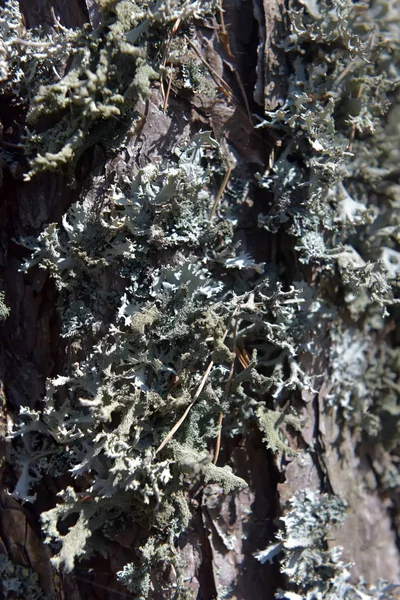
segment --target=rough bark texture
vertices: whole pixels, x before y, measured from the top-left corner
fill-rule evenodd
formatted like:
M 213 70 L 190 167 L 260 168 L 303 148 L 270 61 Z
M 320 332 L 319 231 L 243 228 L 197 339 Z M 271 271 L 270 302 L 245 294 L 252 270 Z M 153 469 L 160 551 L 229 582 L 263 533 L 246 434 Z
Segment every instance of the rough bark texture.
M 285 103 L 285 56 L 276 45 L 283 36 L 282 4 L 257 1 L 253 5 L 236 0 L 223 2 L 228 39 L 216 36 L 216 22 L 196 23 L 196 37 L 202 56 L 217 76 L 227 82 L 234 95 L 222 94 L 207 106 L 207 97 L 200 94 L 190 101 L 172 85 L 167 113 L 160 110 L 163 100 L 158 83 L 154 84 L 150 98 L 139 107 L 143 114 L 142 125 L 128 136 L 123 151 L 110 154 L 99 144 L 85 152 L 77 166 L 76 185 L 71 188 L 69 175 L 44 172 L 26 183 L 5 173 L 1 195 L 1 272 L 10 316 L 1 327 L 0 378 L 2 382 L 0 429 L 1 440 L 0 551 L 13 563 L 37 572 L 44 593 L 71 600 L 135 597 L 117 583 L 115 575 L 127 562 L 137 560 L 132 550 L 133 543 L 147 534 L 135 525 L 119 535 L 107 553 L 82 562 L 69 574 L 57 572 L 50 564 L 52 549 L 43 544 L 38 515 L 54 506 L 57 493 L 66 483 L 46 476 L 39 484 L 37 501 L 33 505 L 21 503 L 8 494 L 17 479 L 8 460 L 11 442 L 3 440 L 9 416 L 17 415 L 21 406 L 38 407 L 45 391 L 45 379 L 59 373 L 65 361 L 74 359 L 66 355 L 56 305 L 56 291 L 45 270 L 35 267 L 26 274 L 20 272 L 21 261 L 30 254 L 15 241 L 40 232 L 47 223 L 59 223 L 66 210 L 83 192 L 101 195 L 101 179 L 110 178 L 117 167 L 131 173 L 167 155 L 184 134 L 189 138 L 202 127 L 212 130 L 215 139 L 234 148 L 239 156 L 238 171 L 251 177 L 255 171 L 267 171 L 271 149 L 276 147 L 273 135 L 254 128 L 248 113 L 257 109 L 254 101 L 269 111 Z M 236 474 L 248 483 L 248 488 L 225 495 L 217 484 L 186 483 L 193 517 L 186 532 L 180 537 L 177 550 L 186 563 L 184 579 L 196 598 L 272 599 L 278 588 L 285 586 L 277 565 L 258 562 L 252 555 L 273 541 L 276 530 L 275 519 L 285 511 L 296 490 L 308 489 L 337 494 L 348 504 L 348 516 L 342 527 L 335 530 L 332 546 L 343 546 L 343 560 L 353 564 L 352 579 L 364 578 L 372 584 L 381 578 L 390 582 L 400 581 L 398 514 L 394 497 L 386 497 L 378 491 L 379 467 L 389 457 L 385 451 L 360 447 L 360 432 L 346 427 L 339 419 L 336 410 L 324 402 L 330 391 L 327 357 L 322 353 L 302 365 L 309 375 L 323 375 L 318 384 L 318 393 L 302 392 L 302 399 L 292 394 L 299 413 L 308 420 L 302 433 L 286 432 L 295 455 L 291 458 L 277 458 L 266 448 L 256 427 L 232 440 L 223 439 L 219 464 L 230 464 Z M 312 281 L 313 274 L 293 260 L 293 243 L 286 236 L 257 229 L 257 213 L 273 201 L 270 191 L 256 191 L 239 227 L 242 240 L 259 261 L 273 262 L 278 251 L 285 257 L 287 282 L 296 281 L 299 270 Z M 89 19 L 86 5 L 81 1 L 20 1 L 28 27 L 52 23 L 51 7 L 65 27 L 79 27 Z M 170 598 L 175 574 L 161 568 L 154 576 L 156 591 L 153 598 Z M 5 132 L 18 132 L 19 111 L 3 104 L 0 112 Z M 325 332 L 321 332 L 320 348 L 324 347 Z M 303 455 L 301 449 L 313 448 Z

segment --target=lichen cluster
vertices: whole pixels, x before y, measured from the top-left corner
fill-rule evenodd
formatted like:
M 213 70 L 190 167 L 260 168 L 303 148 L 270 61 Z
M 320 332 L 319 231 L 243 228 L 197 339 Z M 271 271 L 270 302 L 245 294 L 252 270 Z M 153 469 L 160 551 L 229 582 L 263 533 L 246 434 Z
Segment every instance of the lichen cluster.
M 397 250 L 399 221 L 398 212 L 398 188 L 393 182 L 393 174 L 397 167 L 398 126 L 396 121 L 398 73 L 400 62 L 398 42 L 393 33 L 394 22 L 398 24 L 399 14 L 391 3 L 381 2 L 372 10 L 365 4 L 341 0 L 333 3 L 327 2 L 290 4 L 289 12 L 290 34 L 284 43 L 293 71 L 289 78 L 289 90 L 285 106 L 267 115 L 261 126 L 273 127 L 291 139 L 274 165 L 272 174 L 260 182 L 273 190 L 276 200 L 274 207 L 268 214 L 260 215 L 260 224 L 272 232 L 283 226 L 295 237 L 300 261 L 318 266 L 322 277 L 337 268 L 342 280 L 344 299 L 353 320 L 363 317 L 366 323 L 370 323 L 376 313 L 376 304 L 392 301 L 390 282 L 399 278 L 400 256 Z
M 400 278 L 398 161 L 400 134 L 398 122 L 400 54 L 398 32 L 400 17 L 399 6 L 384 1 L 373 4 L 343 1 L 315 2 L 289 2 L 288 13 L 289 35 L 284 43 L 291 70 L 288 95 L 284 106 L 264 116 L 259 126 L 272 128 L 287 141 L 271 172 L 258 178 L 261 186 L 272 191 L 275 199 L 271 210 L 259 216 L 259 225 L 272 233 L 285 231 L 293 239 L 299 262 L 311 268 L 313 284 L 303 288 L 309 303 L 305 307 L 316 334 L 302 348 L 316 357 L 325 351 L 329 338 L 328 367 L 330 392 L 324 400 L 324 409 L 331 407 L 344 422 L 342 426 L 359 432 L 359 445 L 367 443 L 373 457 L 376 448 L 382 457 L 382 446 L 393 458 L 382 462 L 379 467 L 379 487 L 390 494 L 400 486 L 396 456 L 399 446 L 399 392 L 400 352 L 390 331 L 398 319 L 398 291 Z M 325 531 L 336 512 L 331 510 L 335 498 L 319 498 L 306 491 L 292 498 L 292 508 L 283 519 L 283 532 L 277 536 L 282 541 L 270 548 L 263 557 L 278 554 L 282 571 L 288 576 L 289 590 L 277 596 L 294 600 L 302 598 L 391 598 L 396 595 L 395 587 L 384 583 L 370 587 L 350 585 L 348 568 L 339 561 L 339 549 L 328 550 Z M 312 531 L 312 541 L 306 533 L 308 526 Z
M 50 600 L 49 596 L 44 594 L 39 582 L 37 573 L 32 569 L 23 567 L 12 562 L 3 552 L 0 556 L 0 592 L 3 598 L 26 598 L 26 600 Z
M 398 77 L 400 66 L 399 43 L 395 33 L 400 23 L 399 8 L 388 2 L 380 2 L 371 7 L 367 4 L 339 0 L 334 2 L 293 2 L 289 4 L 288 15 L 290 34 L 284 43 L 291 70 L 288 94 L 285 105 L 274 112 L 266 114 L 259 126 L 275 129 L 283 139 L 288 139 L 270 174 L 259 176 L 259 185 L 272 191 L 275 199 L 270 211 L 259 216 L 259 225 L 272 233 L 286 231 L 293 239 L 299 261 L 311 267 L 314 283 L 307 293 L 314 303 L 308 317 L 314 320 L 314 330 L 328 328 L 331 348 L 329 362 L 333 391 L 329 403 L 340 407 L 342 416 L 354 424 L 382 433 L 388 419 L 380 418 L 385 402 L 396 423 L 391 430 L 399 432 L 395 395 L 398 399 L 398 352 L 381 332 L 398 316 L 398 284 L 400 279 L 399 228 L 399 188 L 396 182 L 400 134 L 398 122 Z M 316 355 L 320 352 L 313 339 L 306 348 Z M 379 351 L 370 353 L 380 336 Z
M 155 3 L 130 0 L 101 0 L 95 4 L 95 26 L 70 31 L 56 22 L 52 31 L 40 32 L 26 31 L 17 2 L 13 0 L 7 3 L 0 16 L 0 29 L 2 33 L 2 48 L 0 68 L 0 90 L 16 97 L 27 114 L 24 153 L 29 159 L 30 171 L 24 175 L 27 181 L 42 170 L 57 170 L 67 165 L 71 168 L 86 149 L 91 147 L 98 141 L 107 141 L 108 146 L 118 146 L 127 130 L 142 120 L 143 116 L 137 106 L 138 100 L 144 100 L 149 96 L 151 80 L 159 79 L 162 64 L 164 36 L 178 18 L 182 21 L 208 14 L 214 2 L 180 0 L 160 1 Z
M 47 541 L 63 544 L 53 562 L 72 570 L 76 556 L 87 556 L 105 534 L 104 522 L 115 523 L 107 535 L 116 536 L 119 524 L 135 512 L 140 523 L 153 529 L 152 543 L 169 551 L 163 558 L 173 561 L 173 541 L 188 524 L 189 512 L 182 494 L 182 480 L 189 475 L 221 484 L 225 492 L 247 485 L 228 468 L 211 464 L 210 445 L 215 442 L 219 412 L 228 414 L 224 428 L 226 435 L 241 432 L 253 419 L 259 422 L 270 448 L 291 452 L 279 433 L 282 422 L 300 427 L 299 418 L 268 409 L 262 397 L 270 390 L 275 397 L 286 398 L 288 391 L 312 384 L 294 360 L 298 347 L 295 322 L 299 304 L 295 288 L 285 292 L 265 276 L 264 267 L 242 252 L 233 239 L 236 206 L 225 203 L 216 222 L 209 219 L 214 197 L 211 174 L 220 159 L 218 144 L 206 133 L 200 133 L 162 164 L 145 166 L 132 181 L 126 177 L 112 184 L 98 211 L 90 198 L 71 206 L 60 227 L 52 223 L 41 233 L 26 270 L 37 264 L 49 271 L 59 291 L 59 311 L 62 316 L 62 334 L 67 343 L 68 360 L 63 373 L 49 382 L 42 410 L 23 409 L 13 436 L 25 438 L 25 456 L 20 454 L 21 475 L 14 494 L 22 499 L 34 500 L 30 493 L 32 466 L 36 475 L 70 473 L 82 491 L 78 494 L 71 485 L 60 494 L 60 504 L 41 516 Z M 235 347 L 248 347 L 257 340 L 258 345 L 248 366 L 231 379 L 229 396 L 226 387 Z M 191 403 L 211 363 L 209 375 L 185 422 L 169 444 L 157 456 L 155 450 Z M 57 523 L 72 513 L 79 517 L 66 535 L 61 535 Z M 141 580 L 141 593 L 147 597 L 150 573 Z M 159 552 L 148 554 L 153 563 L 159 561 Z M 81 502 L 81 494 L 88 496 L 90 501 Z M 137 577 L 130 587 L 137 590 Z M 245 392 L 244 385 L 255 393 Z M 291 365 L 286 374 L 284 364 Z
M 290 509 L 281 519 L 281 527 L 276 537 L 278 542 L 255 555 L 261 563 L 274 560 L 276 556 L 281 556 L 281 570 L 287 577 L 289 584 L 289 591 L 279 590 L 276 597 L 283 600 L 354 600 L 361 598 L 365 600 L 391 600 L 399 586 L 380 582 L 375 586 L 368 586 L 361 582 L 356 586 L 351 581 L 350 565 L 341 562 L 341 549 L 329 542 L 330 535 L 334 535 L 335 528 L 341 525 L 345 519 L 346 506 L 336 497 L 317 493 L 311 490 L 306 489 L 296 493 L 290 502 Z
M 66 352 L 64 370 L 47 382 L 47 392 L 39 409 L 24 407 L 12 431 L 20 477 L 13 495 L 34 502 L 34 487 L 43 475 L 68 476 L 70 483 L 60 492 L 58 505 L 41 516 L 47 543 L 54 544 L 54 564 L 72 570 L 76 560 L 108 545 L 130 519 L 147 530 L 147 541 L 134 549 L 142 562 L 127 564 L 118 577 L 138 597 L 147 598 L 152 588 L 152 571 L 163 561 L 177 572 L 172 592 L 183 598 L 184 588 L 175 543 L 191 516 L 182 485 L 189 478 L 220 483 L 226 493 L 247 484 L 229 469 L 211 464 L 221 412 L 224 416 L 224 436 L 234 436 L 256 423 L 270 449 L 290 455 L 296 452 L 285 438 L 282 425 L 299 431 L 303 425 L 293 406 L 299 391 L 315 392 L 322 373 L 306 373 L 307 360 L 324 354 L 331 392 L 325 406 L 338 408 L 338 417 L 390 451 L 398 445 L 398 352 L 384 333 L 387 322 L 396 316 L 396 286 L 399 279 L 399 187 L 396 183 L 399 153 L 398 97 L 399 47 L 393 28 L 400 20 L 395 8 L 384 0 L 373 7 L 347 0 L 289 3 L 287 16 L 290 32 L 284 43 L 290 74 L 286 105 L 260 117 L 260 129 L 273 129 L 283 143 L 272 170 L 250 183 L 272 191 L 275 199 L 271 210 L 259 216 L 258 223 L 271 236 L 284 233 L 293 243 L 297 281 L 284 271 L 281 251 L 274 265 L 259 263 L 236 241 L 244 200 L 239 193 L 221 198 L 216 216 L 211 217 L 223 163 L 223 149 L 207 131 L 182 140 L 161 162 L 106 179 L 72 205 L 60 223 L 49 223 L 38 237 L 19 241 L 33 251 L 23 269 L 46 268 L 58 291 L 58 309 Z M 30 163 L 29 179 L 42 169 L 55 169 L 75 161 L 83 151 L 121 122 L 120 134 L 138 119 L 137 100 L 148 96 L 153 79 L 159 78 L 164 39 L 175 19 L 204 14 L 212 4 L 177 1 L 152 3 L 123 0 L 99 3 L 99 24 L 90 31 L 66 31 L 59 28 L 45 36 L 24 31 L 14 2 L 8 3 L 2 14 L 6 66 L 2 68 L 2 89 L 18 94 L 29 82 L 30 69 L 39 67 L 26 108 L 28 127 L 43 124 L 27 134 L 25 151 Z M 283 519 L 287 533 L 281 535 L 282 567 L 299 587 L 287 598 L 353 597 L 345 566 L 321 545 L 333 513 L 343 515 L 340 500 L 305 493 L 294 498 L 292 509 Z M 321 509 L 321 520 L 309 522 L 306 545 L 289 546 L 303 506 L 303 519 Z M 192 62 L 180 67 L 188 86 L 197 87 Z M 390 469 L 382 475 L 382 484 L 394 489 L 400 484 Z M 76 522 L 63 534 L 58 523 L 73 514 Z M 312 582 L 303 583 L 305 572 L 321 574 Z M 14 37 L 17 30 L 29 43 L 24 45 Z

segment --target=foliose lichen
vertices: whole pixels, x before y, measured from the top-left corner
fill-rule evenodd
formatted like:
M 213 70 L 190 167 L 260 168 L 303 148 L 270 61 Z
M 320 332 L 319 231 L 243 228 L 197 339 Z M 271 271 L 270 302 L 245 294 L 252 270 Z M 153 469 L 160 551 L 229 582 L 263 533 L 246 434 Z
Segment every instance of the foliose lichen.
M 85 150 L 100 141 L 117 146 L 126 132 L 127 124 L 134 128 L 143 118 L 136 106 L 138 101 L 149 97 L 151 81 L 161 79 L 163 35 L 178 19 L 183 22 L 194 17 L 200 17 L 213 10 L 213 1 L 206 2 L 179 0 L 153 2 L 129 0 L 102 0 L 96 3 L 96 27 L 68 30 L 56 22 L 51 30 L 44 32 L 26 31 L 17 0 L 10 0 L 0 12 L 0 27 L 3 35 L 0 69 L 0 84 L 2 91 L 16 97 L 27 114 L 27 128 L 24 144 L 24 152 L 29 161 L 30 171 L 24 176 L 27 181 L 42 170 L 57 170 L 68 164 L 70 169 Z
M 10 313 L 10 308 L 6 305 L 5 300 L 5 294 L 2 292 L 0 292 L 0 321 L 6 320 Z
M 288 95 L 284 106 L 264 116 L 259 126 L 274 130 L 286 141 L 271 171 L 258 177 L 259 185 L 273 192 L 274 200 L 270 211 L 259 216 L 259 225 L 272 233 L 285 231 L 292 237 L 298 260 L 311 269 L 314 282 L 311 288 L 302 283 L 307 320 L 315 334 L 326 326 L 331 348 L 329 360 L 330 378 L 333 388 L 327 401 L 328 405 L 339 407 L 341 416 L 377 439 L 387 426 L 387 419 L 382 418 L 386 401 L 395 423 L 390 438 L 393 444 L 398 428 L 396 404 L 398 371 L 397 351 L 383 333 L 388 324 L 398 318 L 399 260 L 399 196 L 396 181 L 399 140 L 399 93 L 400 51 L 398 39 L 394 32 L 400 21 L 398 8 L 384 1 L 371 5 L 346 0 L 311 2 L 289 2 L 287 17 L 290 34 L 283 43 L 290 68 Z M 309 337 L 304 329 L 302 348 L 316 356 L 321 347 L 313 334 Z M 375 353 L 370 350 L 378 345 L 380 350 Z
M 278 590 L 275 598 L 290 600 L 335 600 L 339 598 L 346 600 L 356 600 L 360 598 L 367 600 L 393 600 L 399 586 L 382 582 L 377 585 L 366 586 L 362 581 L 357 585 L 351 582 L 351 565 L 343 563 L 341 559 L 342 549 L 332 544 L 335 528 L 343 524 L 346 514 L 346 505 L 337 497 L 319 493 L 306 489 L 295 494 L 290 501 L 290 508 L 281 519 L 281 526 L 276 536 L 277 542 L 255 555 L 261 563 L 272 562 L 276 557 L 280 557 L 280 570 L 287 576 L 288 590 Z
M 209 220 L 214 198 L 208 165 L 220 161 L 219 146 L 207 132 L 196 135 L 171 158 L 142 168 L 133 180 L 126 177 L 112 183 L 99 211 L 89 197 L 71 207 L 60 225 L 49 224 L 37 240 L 24 242 L 36 247 L 25 269 L 38 265 L 46 269 L 55 282 L 68 358 L 63 373 L 49 381 L 41 410 L 23 409 L 11 437 L 24 439 L 24 447 L 15 455 L 21 467 L 15 494 L 23 500 L 33 500 L 30 489 L 44 473 L 69 473 L 83 491 L 78 495 L 71 485 L 60 493 L 60 504 L 41 515 L 46 541 L 62 543 L 53 563 L 72 570 L 75 560 L 99 546 L 99 537 L 104 537 L 104 521 L 121 522 L 134 512 L 141 524 L 149 526 L 158 549 L 173 548 L 175 540 L 188 524 L 188 510 L 180 492 L 183 478 L 189 475 L 220 484 L 226 493 L 247 484 L 229 468 L 212 465 L 209 444 L 215 442 L 219 412 L 227 413 L 225 434 L 235 435 L 253 421 L 259 422 L 268 443 L 276 450 L 291 450 L 283 442 L 280 417 L 271 419 L 262 395 L 270 389 L 282 402 L 293 389 L 312 385 L 295 360 L 298 344 L 295 325 L 298 304 L 296 288 L 286 291 L 268 279 L 262 266 L 241 252 L 233 236 L 236 207 L 228 202 L 221 203 L 221 220 Z M 225 392 L 235 348 L 254 346 L 253 356 L 248 366 L 232 378 L 230 393 Z M 188 416 L 165 449 L 155 452 L 186 409 Z M 78 520 L 64 536 L 56 524 L 73 513 Z M 134 583 L 146 598 L 149 572 Z M 290 414 L 281 421 L 299 428 L 299 420 Z M 168 533 L 163 514 L 175 515 L 168 519 Z M 83 493 L 90 501 L 80 502 Z
M 0 554 L 0 593 L 3 598 L 14 598 L 17 600 L 50 600 L 50 596 L 44 594 L 39 582 L 37 573 L 32 569 L 23 567 L 14 563 L 4 554 Z
M 399 268 L 398 251 L 398 194 L 392 178 L 396 165 L 399 134 L 395 119 L 398 112 L 397 90 L 400 59 L 398 41 L 393 34 L 393 23 L 399 20 L 397 10 L 389 3 L 381 2 L 371 9 L 366 3 L 341 0 L 333 2 L 289 2 L 288 17 L 290 34 L 283 44 L 293 71 L 289 78 L 289 90 L 285 105 L 267 116 L 260 125 L 276 129 L 279 134 L 290 139 L 269 174 L 260 178 L 261 185 L 273 190 L 276 200 L 270 212 L 259 216 L 259 224 L 272 232 L 283 226 L 295 239 L 300 261 L 313 264 L 320 271 L 322 280 L 337 269 L 342 279 L 344 297 L 353 318 L 370 317 L 378 303 L 384 306 L 393 302 L 392 284 L 398 281 Z

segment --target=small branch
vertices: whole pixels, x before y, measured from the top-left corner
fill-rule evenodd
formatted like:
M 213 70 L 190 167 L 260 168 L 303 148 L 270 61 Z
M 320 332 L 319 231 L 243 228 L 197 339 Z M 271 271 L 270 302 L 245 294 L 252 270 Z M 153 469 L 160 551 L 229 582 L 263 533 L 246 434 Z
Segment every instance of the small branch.
M 198 399 L 204 387 L 212 368 L 214 364 L 214 360 L 211 360 L 208 365 L 204 373 L 191 403 L 188 405 L 183 414 L 169 432 L 163 441 L 155 451 L 156 456 L 166 445 L 172 438 L 181 426 L 184 421 L 192 408 Z M 229 329 L 230 323 L 223 334 L 222 341 L 224 342 L 227 336 Z M 230 321 L 235 316 L 239 309 L 240 305 L 238 305 L 233 312 Z
M 161 77 L 160 84 L 162 94 L 164 98 L 163 112 L 166 112 L 167 107 L 171 88 L 172 80 L 172 64 L 171 67 L 167 91 L 164 95 L 163 78 L 162 74 L 165 68 L 167 60 L 168 55 L 172 41 L 173 37 L 177 31 L 181 23 L 181 19 L 177 18 L 171 30 L 165 47 L 162 61 L 161 66 Z
M 222 4 L 222 2 L 221 1 L 218 5 L 218 9 L 220 20 L 221 29 L 221 33 L 224 35 L 227 35 L 223 13 Z
M 214 215 L 218 205 L 222 197 L 228 182 L 230 176 L 232 171 L 232 167 L 230 166 L 229 166 L 226 172 L 223 180 L 217 194 L 212 208 L 210 213 L 209 220 L 211 221 Z
M 58 29 L 63 32 L 66 33 L 70 32 L 70 30 L 62 25 L 59 18 L 56 16 L 55 12 L 54 7 L 51 7 L 50 10 L 51 15 L 53 19 L 53 24 L 54 28 Z
M 221 443 L 222 424 L 223 418 L 223 412 L 221 411 L 219 415 L 218 424 L 218 433 L 216 441 L 213 463 L 215 465 L 216 465 L 219 455 Z
M 249 356 L 246 350 L 242 349 L 236 348 L 236 354 L 239 361 L 242 367 L 245 369 L 249 366 L 251 361 Z
M 171 87 L 172 81 L 173 72 L 172 69 L 172 63 L 170 66 L 170 72 L 168 84 L 167 91 L 165 95 L 163 107 L 163 112 L 165 113 L 167 109 L 168 105 Z
M 180 427 L 186 418 L 195 403 L 200 395 L 202 391 L 214 364 L 214 362 L 210 361 L 199 385 L 194 396 L 192 402 L 188 406 L 182 416 L 173 427 L 167 435 L 163 441 L 155 451 L 155 456 L 159 453 L 171 439 L 176 432 Z
M 24 145 L 19 143 L 15 143 L 6 141 L 2 141 L 1 144 L 2 145 L 6 147 L 18 149 L 23 149 L 24 147 Z
M 31 40 L 25 40 L 21 38 L 17 37 L 16 37 L 7 42 L 11 45 L 12 44 L 18 44 L 29 47 L 41 48 L 41 49 L 45 48 L 49 48 L 55 45 L 51 42 L 38 42 Z

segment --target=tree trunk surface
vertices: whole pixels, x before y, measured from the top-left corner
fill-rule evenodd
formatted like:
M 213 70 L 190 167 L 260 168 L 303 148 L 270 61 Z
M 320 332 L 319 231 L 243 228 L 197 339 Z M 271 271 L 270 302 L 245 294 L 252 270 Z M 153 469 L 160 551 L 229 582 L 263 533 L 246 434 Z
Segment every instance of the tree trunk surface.
M 191 95 L 171 84 L 167 110 L 162 110 L 169 78 L 153 82 L 150 97 L 137 103 L 136 110 L 143 115 L 139 125 L 128 130 L 122 145 L 111 153 L 100 141 L 85 150 L 72 173 L 44 171 L 26 182 L 5 170 L 1 193 L 1 264 L 6 304 L 11 311 L 1 328 L 1 432 L 0 553 L 15 567 L 1 577 L 27 577 L 36 572 L 43 596 L 71 600 L 137 597 L 118 582 L 116 574 L 129 562 L 141 563 L 134 549 L 147 535 L 134 520 L 126 522 L 118 536 L 97 554 L 81 558 L 70 572 L 49 562 L 58 547 L 44 543 L 39 516 L 57 505 L 57 494 L 69 484 L 68 477 L 43 476 L 35 489 L 36 501 L 27 504 L 11 494 L 20 475 L 13 458 L 15 441 L 6 437 L 11 422 L 16 419 L 22 406 L 38 410 L 46 393 L 46 383 L 74 362 L 73 352 L 61 334 L 61 323 L 57 305 L 58 289 L 46 270 L 36 265 L 24 273 L 20 267 L 30 254 L 20 240 L 38 236 L 49 223 L 60 224 L 69 207 L 87 196 L 101 202 L 103 188 L 116 173 L 137 174 L 144 166 L 158 163 L 173 152 L 183 139 L 190 140 L 199 130 L 208 130 L 221 146 L 235 153 L 235 179 L 253 181 L 255 173 L 266 173 L 288 143 L 270 128 L 255 128 L 252 113 L 277 110 L 284 105 L 288 92 L 289 68 L 283 44 L 288 35 L 284 2 L 223 0 L 226 35 L 221 35 L 220 14 L 191 24 L 190 37 L 194 58 L 204 63 L 209 85 L 218 91 L 208 103 L 207 93 Z M 329 401 L 336 388 L 332 380 L 331 347 L 325 323 L 315 342 L 318 352 L 301 354 L 299 363 L 312 382 L 312 389 L 291 392 L 291 404 L 305 424 L 301 432 L 282 426 L 292 453 L 271 453 L 255 421 L 231 438 L 223 435 L 218 465 L 230 465 L 235 475 L 245 480 L 248 486 L 225 494 L 220 485 L 187 476 L 183 492 L 191 511 L 190 523 L 175 543 L 175 550 L 184 567 L 183 580 L 189 598 L 272 599 L 287 583 L 277 560 L 259 561 L 255 555 L 277 541 L 278 518 L 287 514 L 294 494 L 305 490 L 337 496 L 347 505 L 345 521 L 331 532 L 326 544 L 343 548 L 342 561 L 350 566 L 350 582 L 400 582 L 398 489 L 382 489 L 381 474 L 389 467 L 396 470 L 396 449 L 388 451 L 383 443 L 366 442 L 361 427 L 341 417 L 340 407 Z M 286 286 L 305 280 L 313 287 L 319 269 L 299 262 L 294 241 L 282 227 L 275 232 L 258 227 L 258 214 L 268 212 L 275 201 L 271 190 L 251 186 L 237 226 L 236 238 L 258 263 L 284 264 Z M 87 23 L 94 3 L 81 0 L 19 1 L 27 28 L 54 26 L 54 14 L 64 28 L 78 28 Z M 172 598 L 175 588 L 174 569 L 160 564 L 152 574 L 151 598 Z M 0 103 L 5 137 L 11 129 L 18 138 L 23 128 L 25 114 L 5 99 Z M 374 357 L 383 341 L 396 346 L 395 317 L 391 313 L 383 330 L 369 337 L 369 354 Z M 23 598 L 11 588 L 5 598 Z

